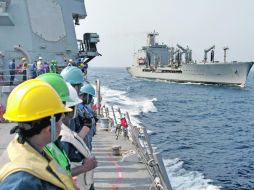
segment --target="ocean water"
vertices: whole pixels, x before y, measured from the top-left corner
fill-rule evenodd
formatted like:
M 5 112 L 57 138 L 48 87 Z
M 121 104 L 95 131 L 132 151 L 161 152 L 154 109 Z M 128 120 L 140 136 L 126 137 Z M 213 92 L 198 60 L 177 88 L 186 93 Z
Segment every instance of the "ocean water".
M 251 71 L 248 77 L 247 84 L 245 88 L 215 85 L 193 84 L 188 83 L 182 84 L 158 80 L 147 80 L 134 78 L 130 76 L 124 68 L 89 68 L 88 79 L 93 84 L 96 79 L 101 80 L 102 88 L 103 104 L 118 107 L 129 113 L 133 122 L 137 125 L 141 123 L 151 132 L 151 141 L 154 148 L 162 154 L 171 183 L 174 190 L 250 190 L 254 189 L 254 71 Z

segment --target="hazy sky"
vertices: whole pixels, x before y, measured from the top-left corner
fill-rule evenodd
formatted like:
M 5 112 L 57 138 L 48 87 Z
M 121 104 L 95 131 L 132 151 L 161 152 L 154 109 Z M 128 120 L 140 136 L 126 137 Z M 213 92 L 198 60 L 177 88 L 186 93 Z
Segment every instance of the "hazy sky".
M 203 50 L 215 44 L 215 60 L 223 61 L 223 52 L 222 47 L 227 46 L 230 48 L 228 52 L 228 60 L 245 61 L 254 61 L 254 0 L 85 0 L 87 14 L 87 18 L 81 21 L 81 25 L 77 29 L 77 36 L 81 39 L 82 33 L 89 32 L 97 32 L 100 36 L 100 41 L 98 44 L 98 51 L 103 55 L 94 59 L 91 64 L 95 66 L 116 67 L 126 67 L 131 65 L 133 60 L 133 53 L 146 44 L 146 34 L 154 30 L 158 32 L 157 42 L 169 45 L 174 47 L 178 43 L 184 47 L 189 46 L 192 50 L 194 60 L 203 60 Z

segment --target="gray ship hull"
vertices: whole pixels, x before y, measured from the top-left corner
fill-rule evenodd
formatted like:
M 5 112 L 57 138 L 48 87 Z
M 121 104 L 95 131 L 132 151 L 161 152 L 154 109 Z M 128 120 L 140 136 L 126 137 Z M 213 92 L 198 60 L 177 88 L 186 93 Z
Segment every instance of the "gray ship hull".
M 170 80 L 168 81 L 183 82 L 203 83 L 214 84 L 221 84 L 234 85 L 245 86 L 246 80 L 249 72 L 254 62 L 238 62 L 236 63 L 212 63 L 202 64 L 204 63 L 196 64 L 183 64 L 175 70 L 170 67 L 160 67 L 155 70 L 148 69 L 144 66 L 135 65 L 128 68 L 127 69 L 130 74 L 135 77 L 153 79 Z

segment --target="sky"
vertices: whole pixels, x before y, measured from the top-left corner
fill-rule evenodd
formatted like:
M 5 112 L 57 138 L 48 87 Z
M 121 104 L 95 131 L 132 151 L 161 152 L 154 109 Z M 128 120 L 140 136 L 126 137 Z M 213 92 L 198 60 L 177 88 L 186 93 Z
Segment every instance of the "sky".
M 85 0 L 87 15 L 86 19 L 80 21 L 80 26 L 76 27 L 77 38 L 82 39 L 82 34 L 88 32 L 94 32 L 98 33 L 100 37 L 100 41 L 97 46 L 99 52 L 103 56 L 95 58 L 91 61 L 91 65 L 98 67 L 127 67 L 131 65 L 133 61 L 133 54 L 139 49 L 146 44 L 146 35 L 154 30 L 160 34 L 157 37 L 157 42 L 176 47 L 177 43 L 185 47 L 188 45 L 193 54 L 193 59 L 199 61 L 203 60 L 204 50 L 215 44 L 215 61 L 223 61 L 223 47 L 229 47 L 227 61 L 254 61 L 254 0 Z

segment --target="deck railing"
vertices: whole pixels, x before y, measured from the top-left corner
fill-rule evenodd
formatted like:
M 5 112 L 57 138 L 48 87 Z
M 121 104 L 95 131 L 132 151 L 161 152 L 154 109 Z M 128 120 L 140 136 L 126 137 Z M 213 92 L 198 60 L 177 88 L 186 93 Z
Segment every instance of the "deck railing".
M 104 106 L 101 109 L 101 117 L 110 119 L 109 120 L 109 127 L 113 128 L 120 124 L 120 118 L 126 117 L 126 118 L 128 122 L 128 132 L 129 138 L 134 146 L 135 146 L 136 152 L 139 156 L 141 160 L 146 166 L 151 177 L 153 182 L 153 186 L 158 190 L 172 190 L 171 184 L 166 171 L 165 166 L 163 162 L 161 154 L 158 152 L 154 152 L 154 151 L 151 144 L 149 135 L 148 135 L 146 127 L 141 124 L 139 124 L 140 126 L 138 127 L 132 124 L 130 117 L 128 113 L 123 114 L 120 108 L 116 109 L 114 109 L 112 105 L 111 110 Z
M 31 78 L 31 73 L 29 69 L 23 70 L 18 69 L 12 70 L 13 74 L 9 69 L 7 70 L 0 70 L 0 86 L 15 86 L 20 83 L 27 79 Z

